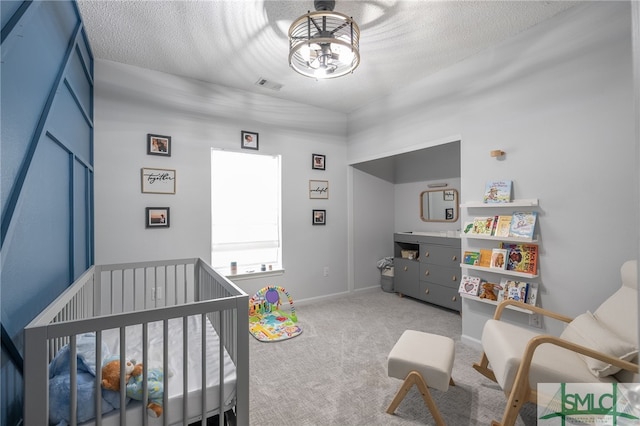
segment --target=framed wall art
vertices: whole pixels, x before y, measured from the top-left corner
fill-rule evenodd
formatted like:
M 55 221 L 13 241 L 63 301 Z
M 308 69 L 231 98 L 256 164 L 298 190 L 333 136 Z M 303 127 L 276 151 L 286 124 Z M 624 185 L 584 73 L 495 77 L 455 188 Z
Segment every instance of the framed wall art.
M 143 168 L 141 170 L 141 188 L 143 193 L 166 194 L 176 194 L 176 171 L 171 169 Z
M 147 207 L 145 211 L 145 220 L 146 228 L 168 228 L 170 224 L 170 207 Z
M 259 148 L 259 134 L 257 133 L 246 131 L 241 131 L 241 148 L 245 149 L 249 149 L 258 150 Z
M 328 191 L 328 187 L 329 185 L 328 181 L 322 180 L 309 180 L 309 199 L 329 199 Z
M 317 154 L 312 154 L 312 169 L 319 170 L 325 170 L 325 155 Z
M 315 225 L 325 225 L 326 223 L 326 210 L 318 210 L 314 209 L 312 212 L 312 224 Z
M 453 190 L 444 190 L 443 193 L 443 200 L 446 201 L 454 201 L 455 199 L 455 191 Z
M 154 134 L 147 134 L 147 154 L 152 155 L 171 156 L 171 136 L 166 136 Z

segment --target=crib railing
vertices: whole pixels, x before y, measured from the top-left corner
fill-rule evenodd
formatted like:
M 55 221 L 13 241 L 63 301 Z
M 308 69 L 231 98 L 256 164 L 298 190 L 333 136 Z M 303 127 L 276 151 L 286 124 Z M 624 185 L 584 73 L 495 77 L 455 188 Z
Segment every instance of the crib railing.
M 125 327 L 153 322 L 198 315 L 208 318 L 220 338 L 220 383 L 223 383 L 222 353 L 226 350 L 236 366 L 236 412 L 238 424 L 249 424 L 248 327 L 248 295 L 200 259 L 183 259 L 178 260 L 92 266 L 25 328 L 25 389 L 24 418 L 26 426 L 48 424 L 48 364 L 58 351 L 68 343 L 71 350 L 71 423 L 75 424 L 75 383 L 76 335 L 95 331 L 97 338 L 96 351 L 99 358 L 101 347 L 100 338 L 102 331 L 117 328 L 123 333 Z M 202 418 L 207 418 L 203 389 Z M 121 393 L 121 417 L 124 413 L 124 392 Z M 100 398 L 96 398 L 96 413 L 100 413 Z M 100 395 L 100 383 L 96 380 L 96 394 Z M 220 391 L 220 411 L 224 392 Z M 97 415 L 97 424 L 101 423 L 101 416 Z M 121 358 L 125 355 L 121 345 Z M 165 370 L 167 360 L 165 347 Z M 224 416 L 220 415 L 221 425 Z

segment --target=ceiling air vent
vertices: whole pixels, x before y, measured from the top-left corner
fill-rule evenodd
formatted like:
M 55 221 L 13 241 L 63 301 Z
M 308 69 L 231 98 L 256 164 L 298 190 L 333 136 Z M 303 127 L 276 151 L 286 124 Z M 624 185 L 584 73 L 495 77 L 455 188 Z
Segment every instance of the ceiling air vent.
M 255 84 L 262 87 L 276 91 L 279 91 L 283 86 L 284 85 L 272 82 L 271 82 L 263 78 L 259 78 L 257 82 Z

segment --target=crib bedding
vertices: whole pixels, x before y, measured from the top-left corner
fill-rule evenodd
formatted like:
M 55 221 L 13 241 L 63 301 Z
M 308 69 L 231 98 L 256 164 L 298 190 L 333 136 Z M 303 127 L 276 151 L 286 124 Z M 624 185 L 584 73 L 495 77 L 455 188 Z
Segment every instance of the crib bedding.
M 208 413 L 224 412 L 235 404 L 236 376 L 236 367 L 225 348 L 223 365 L 224 373 L 224 405 L 221 410 L 219 406 L 221 386 L 219 382 L 220 376 L 219 348 L 220 340 L 216 332 L 207 318 L 205 322 L 206 346 L 206 405 Z M 149 425 L 160 425 L 164 423 L 163 417 L 168 416 L 168 424 L 183 423 L 183 318 L 168 319 L 168 372 L 164 371 L 168 378 L 168 406 L 165 406 L 163 416 L 156 418 L 148 417 Z M 187 316 L 188 343 L 187 350 L 187 418 L 194 418 L 201 414 L 202 350 L 202 316 Z M 156 367 L 163 368 L 163 322 L 148 323 L 148 368 Z M 127 358 L 142 362 L 142 338 L 143 332 L 141 324 L 126 327 L 125 337 L 126 347 L 125 353 Z M 118 329 L 104 331 L 102 339 L 106 354 L 116 355 L 120 353 L 120 335 Z M 147 416 L 146 409 L 142 409 L 140 401 L 130 401 L 126 407 L 127 424 L 140 424 L 142 415 Z M 102 424 L 106 426 L 119 425 L 119 408 L 102 416 Z M 95 419 L 81 423 L 84 425 L 94 424 Z
M 168 390 L 169 406 L 164 408 L 164 415 L 168 416 L 169 424 L 182 422 L 183 388 L 183 322 L 182 318 L 168 320 L 168 373 Z M 201 412 L 202 339 L 201 316 L 189 316 L 187 320 L 188 339 L 187 350 L 188 418 L 198 416 Z M 207 412 L 219 409 L 220 382 L 219 337 L 209 321 L 205 319 L 206 339 L 206 356 L 205 365 L 207 377 L 206 384 Z M 163 322 L 154 322 L 148 324 L 148 367 L 163 368 Z M 232 406 L 235 398 L 236 380 L 236 367 L 225 348 L 223 365 L 224 373 L 224 403 L 223 412 Z M 142 362 L 142 325 L 127 327 L 125 335 L 126 345 L 125 357 Z M 112 354 L 118 354 L 120 350 L 119 330 L 108 330 L 103 333 L 105 343 Z M 142 410 L 139 402 L 133 401 L 127 405 L 127 420 L 139 421 Z M 156 419 L 149 418 L 149 425 L 163 424 L 162 416 Z M 114 414 L 112 423 L 107 421 L 107 415 L 103 420 L 103 425 L 119 424 Z

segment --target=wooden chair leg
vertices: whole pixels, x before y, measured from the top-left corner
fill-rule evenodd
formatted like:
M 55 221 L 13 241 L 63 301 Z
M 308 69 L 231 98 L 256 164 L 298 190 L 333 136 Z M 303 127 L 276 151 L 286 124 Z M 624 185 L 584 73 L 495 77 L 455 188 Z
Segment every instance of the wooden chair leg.
M 488 366 L 489 363 L 486 354 L 483 352 L 480 363 L 474 363 L 473 368 L 484 376 L 493 381 L 493 382 L 497 382 L 497 381 L 493 372 Z
M 521 408 L 525 402 L 529 402 L 530 392 L 529 382 L 528 380 L 529 368 L 524 368 L 521 364 L 511 389 L 501 422 L 500 423 L 494 422 L 494 426 L 514 426 Z
M 401 402 L 414 384 L 417 386 L 427 407 L 431 413 L 435 421 L 437 426 L 446 426 L 446 425 L 429 391 L 426 383 L 422 376 L 417 371 L 411 371 L 408 375 L 388 408 L 386 412 L 389 414 L 393 414 Z
M 451 386 L 455 386 L 455 384 L 452 378 L 450 377 L 449 385 Z

